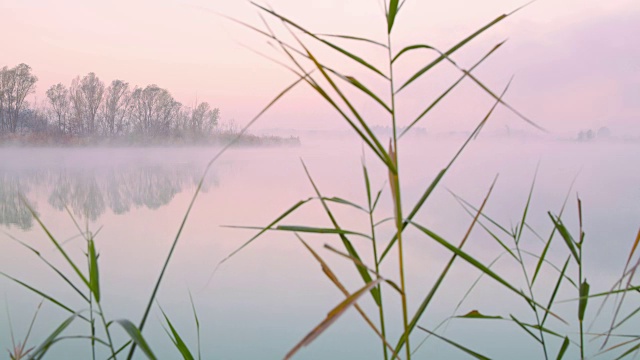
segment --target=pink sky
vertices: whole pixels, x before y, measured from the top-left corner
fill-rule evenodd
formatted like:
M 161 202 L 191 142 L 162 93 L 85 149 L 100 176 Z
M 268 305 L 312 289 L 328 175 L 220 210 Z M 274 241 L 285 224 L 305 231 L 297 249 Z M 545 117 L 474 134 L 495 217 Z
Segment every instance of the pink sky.
M 38 77 L 37 99 L 43 102 L 46 89 L 57 82 L 69 84 L 74 77 L 93 71 L 106 83 L 118 78 L 140 86 L 154 83 L 168 89 L 181 103 L 190 104 L 197 98 L 220 108 L 224 119 L 245 123 L 294 78 L 289 72 L 245 49 L 240 43 L 269 53 L 263 38 L 205 10 L 210 9 L 261 26 L 255 10 L 245 1 L 88 1 L 0 0 L 0 28 L 5 35 L 0 38 L 0 66 L 28 63 Z M 560 1 L 540 0 L 500 24 L 453 57 L 467 67 L 499 41 L 509 38 L 507 44 L 478 70 L 478 76 L 498 93 L 512 74 L 517 76 L 506 99 L 541 125 L 557 133 L 608 126 L 615 130 L 629 128 L 640 131 L 640 44 L 635 35 L 640 33 L 640 2 L 632 0 L 572 0 Z M 445 49 L 502 13 L 516 9 L 523 1 L 502 0 L 464 1 L 460 0 L 440 1 L 408 0 L 398 19 L 394 34 L 395 48 L 414 43 L 429 43 Z M 314 31 L 367 36 L 385 42 L 382 1 L 362 0 L 339 1 L 335 0 L 311 1 L 271 0 L 269 5 Z M 257 124 L 257 128 L 290 127 L 304 129 L 346 128 L 329 108 L 309 90 L 301 88 L 287 98 Z M 481 118 L 493 101 L 469 81 L 455 93 L 426 122 L 425 127 L 439 131 L 467 129 Z M 458 74 L 443 63 L 440 70 L 404 92 L 399 104 L 405 107 L 401 122 L 408 122 Z M 347 60 L 319 50 L 322 57 L 372 87 L 386 92 L 370 73 L 357 69 Z M 426 56 L 418 55 L 403 61 L 397 72 L 403 78 L 430 59 Z M 387 54 L 368 46 L 356 46 L 358 54 L 381 65 Z M 495 127 L 525 127 L 506 111 L 496 113 Z M 374 124 L 385 125 L 389 120 L 360 99 L 358 103 Z

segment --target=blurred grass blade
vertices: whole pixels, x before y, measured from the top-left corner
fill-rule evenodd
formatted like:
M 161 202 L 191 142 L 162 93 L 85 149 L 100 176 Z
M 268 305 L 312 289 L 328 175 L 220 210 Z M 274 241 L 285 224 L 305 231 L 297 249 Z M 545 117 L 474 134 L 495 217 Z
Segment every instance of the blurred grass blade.
M 184 360 L 195 360 L 193 356 L 188 348 L 176 330 L 173 325 L 164 311 L 160 308 L 162 314 L 170 329 L 171 333 L 171 339 L 175 346 L 181 354 Z
M 274 228 L 281 221 L 289 215 L 294 212 L 299 208 L 314 199 L 309 197 L 308 199 L 299 201 L 291 207 L 284 212 L 274 220 L 265 227 L 261 229 L 258 233 L 248 240 L 218 263 L 218 266 L 222 265 L 223 263 L 227 261 L 238 253 L 255 240 L 266 232 Z
M 566 336 L 560 349 L 557 358 L 556 356 L 556 360 L 562 360 L 570 344 L 569 338 L 567 337 Z
M 428 306 L 436 294 L 457 257 L 457 253 L 454 253 L 434 284 L 431 289 L 418 308 L 412 318 L 407 327 L 401 336 L 394 350 L 397 354 L 400 351 L 415 328 L 418 322 L 426 310 Z M 460 251 L 468 239 L 491 194 L 497 180 L 497 176 L 493 181 L 476 215 L 467 230 L 457 249 Z
M 284 89 L 275 97 L 250 121 L 225 145 L 211 159 L 207 164 L 200 179 L 183 218 L 164 263 L 146 307 L 145 311 L 140 322 L 139 330 L 143 329 L 161 283 L 169 263 L 171 259 L 194 204 L 201 190 L 207 174 L 214 162 L 221 156 L 244 135 L 251 126 L 269 109 L 280 99 L 292 89 L 306 78 L 307 74 L 305 76 L 298 79 Z M 132 359 L 138 343 L 134 342 L 127 357 L 128 360 Z
M 201 355 L 201 351 L 200 338 L 201 338 L 200 333 L 200 324 L 196 309 L 191 292 L 190 290 L 189 292 L 189 296 L 192 309 L 195 322 L 196 326 L 197 340 L 198 358 L 199 360 L 203 357 Z
M 379 46 L 385 48 L 389 48 L 384 44 L 380 42 L 366 38 L 354 36 L 347 35 L 325 34 L 317 34 L 317 36 L 322 37 L 329 37 L 345 39 L 358 41 L 365 42 Z
M 94 295 L 97 302 L 100 302 L 100 291 L 99 274 L 97 254 L 96 253 L 94 240 L 89 238 L 88 243 L 89 269 L 90 289 Z
M 437 242 L 445 247 L 458 256 L 462 258 L 468 263 L 495 280 L 527 301 L 531 303 L 535 303 L 522 292 L 477 260 L 462 250 L 454 246 L 444 239 L 435 233 L 421 225 L 414 222 L 410 223 Z
M 395 244 L 398 238 L 398 232 L 402 232 L 413 219 L 413 217 L 417 214 L 431 194 L 435 189 L 442 178 L 460 156 L 466 147 L 480 132 L 482 128 L 486 123 L 495 109 L 498 103 L 496 102 L 476 127 L 456 153 L 445 168 L 439 172 L 439 173 L 426 190 L 403 222 L 401 227 L 395 234 L 383 252 L 380 258 L 380 263 Z M 510 86 L 512 78 L 505 87 L 501 96 L 504 96 Z
M 307 346 L 312 342 L 329 327 L 350 307 L 355 304 L 358 299 L 364 294 L 368 292 L 382 281 L 382 279 L 376 279 L 367 284 L 354 293 L 349 296 L 343 301 L 330 311 L 326 318 L 308 334 L 295 346 L 289 351 L 285 357 L 285 360 L 290 358 L 303 347 Z
M 336 230 L 341 230 L 333 214 L 326 203 L 317 186 L 313 180 L 305 163 L 302 160 L 302 165 L 307 176 L 317 196 L 321 201 L 322 206 L 330 220 Z M 338 234 L 349 255 L 361 263 L 363 262 L 357 251 L 345 234 Z M 355 266 L 365 284 L 371 283 L 372 279 L 367 268 L 356 263 Z M 378 307 L 382 302 L 379 288 L 371 288 L 371 294 Z
M 338 197 L 325 197 L 324 200 L 327 201 L 345 205 L 355 208 L 364 212 L 368 214 L 369 211 L 364 208 L 363 207 L 352 202 Z
M 430 63 L 425 66 L 417 72 L 404 83 L 396 92 L 397 94 L 413 82 L 442 61 L 444 60 L 454 53 L 473 39 L 485 31 L 506 18 L 509 15 L 503 14 L 472 34 L 461 41 L 444 53 Z
M 476 63 L 455 82 L 444 92 L 429 105 L 422 113 L 418 115 L 416 119 L 412 122 L 401 132 L 400 137 L 404 136 L 404 135 L 425 116 L 442 100 L 455 88 L 477 67 L 486 59 L 505 43 L 503 41 L 495 46 Z
M 11 280 L 42 297 L 70 313 L 76 313 L 71 308 L 65 305 L 51 296 L 25 283 L 21 281 L 2 272 L 0 272 L 0 276 L 1 275 Z
M 136 345 L 144 352 L 148 359 L 153 360 L 157 360 L 151 349 L 138 328 L 134 324 L 128 320 L 121 320 L 115 321 L 120 324 L 127 333 L 135 345 Z
M 286 231 L 293 232 L 310 233 L 327 234 L 333 234 L 354 235 L 363 237 L 368 239 L 372 239 L 369 235 L 362 233 L 348 230 L 331 228 L 323 228 L 303 226 L 280 225 L 276 227 L 276 230 Z
M 44 263 L 61 277 L 67 284 L 87 302 L 89 302 L 89 298 L 76 287 L 66 275 L 52 264 L 45 258 L 42 255 L 39 251 L 11 235 L 3 231 L 2 231 L 5 235 L 18 243 L 28 249 L 41 259 Z
M 73 321 L 76 318 L 77 314 L 74 314 L 61 323 L 33 352 L 29 358 L 30 359 L 42 359 L 47 352 L 56 341 L 59 336 Z
M 368 88 L 360 82 L 355 78 L 351 76 L 343 76 L 335 73 L 351 84 L 362 91 L 379 104 L 389 113 L 392 113 L 392 109 L 387 104 Z
M 555 298 L 558 292 L 566 271 L 571 258 L 570 255 L 565 262 L 561 272 L 560 273 L 557 281 L 553 291 L 550 297 L 547 307 L 547 309 L 551 309 L 552 305 L 553 305 Z M 542 319 L 541 324 L 543 327 L 548 315 L 546 311 Z
M 327 73 L 323 67 L 307 48 L 300 42 L 300 44 L 306 52 L 310 60 L 314 63 L 325 79 L 342 100 L 356 118 L 364 130 L 367 136 L 366 139 L 371 141 L 375 146 L 375 148 L 388 168 L 395 172 L 397 171 L 389 155 L 369 126 L 364 120 L 356 109 Z
M 394 23 L 399 10 L 399 0 L 390 0 L 388 12 L 387 17 L 388 30 L 388 34 L 391 34 Z
M 484 360 L 491 360 L 491 359 L 478 353 L 451 340 L 450 340 L 424 328 L 425 327 L 418 326 L 418 328 L 446 342 L 473 357 L 477 359 Z
M 510 314 L 510 318 L 521 328 L 538 342 L 538 343 L 543 344 L 543 341 L 536 335 L 528 329 L 525 325 L 525 324 L 518 320 L 515 316 L 511 315 Z
M 362 65 L 388 80 L 388 76 L 366 61 L 360 57 L 328 41 L 323 39 L 299 25 L 285 17 L 250 0 L 250 3 L 265 12 L 279 19 L 285 23 L 290 25 L 306 34 L 314 39 L 319 41 L 323 43 L 333 49 L 348 57 Z
M 21 194 L 20 198 L 22 202 L 46 234 L 47 236 L 52 242 L 58 251 L 65 259 L 79 277 L 87 287 L 90 287 L 89 281 L 86 278 L 59 243 L 53 236 L 23 196 Z
M 345 286 L 341 283 L 335 274 L 330 268 L 326 262 L 296 233 L 296 237 L 300 240 L 305 247 L 320 264 L 323 272 L 330 280 L 344 295 L 348 297 L 349 293 Z M 386 347 L 393 351 L 392 347 L 387 341 L 384 336 L 373 323 L 359 305 L 355 302 L 354 306 L 358 312 L 369 326 L 376 334 L 382 341 Z

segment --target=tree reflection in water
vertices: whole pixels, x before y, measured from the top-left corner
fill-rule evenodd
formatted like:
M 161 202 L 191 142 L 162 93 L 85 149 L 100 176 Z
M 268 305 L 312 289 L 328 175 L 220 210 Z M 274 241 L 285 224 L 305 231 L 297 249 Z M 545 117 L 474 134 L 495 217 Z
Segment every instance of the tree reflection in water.
M 68 207 L 74 215 L 80 219 L 95 221 L 109 209 L 115 214 L 124 214 L 136 208 L 157 209 L 170 203 L 175 196 L 183 191 L 194 188 L 202 175 L 202 167 L 191 164 L 170 166 L 154 165 L 109 167 L 105 168 L 50 168 L 33 170 L 13 169 L 9 170 L 0 168 L 0 225 L 17 227 L 24 230 L 30 229 L 33 225 L 33 218 L 21 198 L 22 195 L 34 209 L 38 209 L 37 200 L 43 198 L 39 195 L 44 191 L 48 204 L 61 211 Z M 206 191 L 212 186 L 218 186 L 217 176 L 213 171 L 204 181 L 202 191 Z

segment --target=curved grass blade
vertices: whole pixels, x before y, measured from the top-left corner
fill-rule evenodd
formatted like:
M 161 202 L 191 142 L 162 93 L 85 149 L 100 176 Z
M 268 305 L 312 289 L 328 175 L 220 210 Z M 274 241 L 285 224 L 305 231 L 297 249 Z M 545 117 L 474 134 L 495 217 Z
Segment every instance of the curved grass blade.
M 418 212 L 435 189 L 445 174 L 452 166 L 462 153 L 468 144 L 478 135 L 485 124 L 488 120 L 498 104 L 498 102 L 496 102 L 476 127 L 447 165 L 443 170 L 441 170 L 425 191 L 406 218 L 403 222 L 399 231 L 403 231 L 413 219 Z M 384 251 L 383 252 L 380 258 L 380 263 L 383 260 L 395 244 L 398 238 L 398 233 L 396 232 Z M 507 84 L 501 96 L 504 96 L 510 86 L 512 79 Z
M 336 230 L 341 230 L 341 229 L 326 202 L 321 199 L 324 199 L 312 178 L 303 160 L 302 165 L 307 176 L 317 196 L 321 201 L 324 210 Z M 345 234 L 338 234 L 349 255 L 361 262 L 362 262 L 361 258 L 355 248 Z M 371 283 L 372 279 L 366 267 L 356 264 L 356 268 L 365 284 Z M 378 307 L 381 303 L 381 296 L 378 288 L 371 289 L 371 294 Z
M 311 343 L 330 326 L 350 307 L 355 304 L 360 297 L 371 290 L 383 280 L 381 279 L 376 279 L 366 284 L 356 292 L 350 295 L 344 300 L 331 310 L 325 319 L 308 334 L 295 346 L 287 353 L 284 359 L 289 359 L 303 347 L 307 346 Z
M 550 310 L 552 306 L 563 279 L 569 263 L 572 257 L 568 257 L 565 263 L 559 276 L 551 296 L 550 297 L 547 307 Z M 545 311 L 545 313 L 542 319 L 541 324 L 543 327 L 548 315 L 548 312 Z
M 200 333 L 200 324 L 199 320 L 195 306 L 191 292 L 190 290 L 189 292 L 189 296 L 192 309 L 196 326 L 197 340 L 198 358 L 199 360 L 203 357 L 201 355 L 201 351 L 200 338 L 201 338 Z
M 90 287 L 89 281 L 87 279 L 62 247 L 59 242 L 55 239 L 48 229 L 40 219 L 39 217 L 32 208 L 27 202 L 25 198 L 21 194 L 20 198 L 23 203 L 28 210 L 52 242 L 60 254 L 64 257 L 67 262 L 82 281 L 87 287 Z
M 325 34 L 318 34 L 315 36 L 324 37 L 328 37 L 352 40 L 369 43 L 375 45 L 382 47 L 386 49 L 389 47 L 387 45 L 380 42 L 362 37 L 353 36 L 347 35 Z
M 266 8 L 250 0 L 250 3 L 258 8 L 263 11 L 273 16 L 301 31 L 312 38 L 319 41 L 324 44 L 355 61 L 378 74 L 388 80 L 388 76 L 366 61 L 360 57 L 328 41 L 321 38 L 317 35 L 309 31 L 296 23 L 272 10 Z
M 467 71 L 455 82 L 444 92 L 437 98 L 412 122 L 401 132 L 400 137 L 404 136 L 404 135 L 425 116 L 443 99 L 455 88 L 476 68 L 486 59 L 498 49 L 506 42 L 504 41 L 495 46 Z
M 325 201 L 334 202 L 340 204 L 347 205 L 362 211 L 368 214 L 370 212 L 364 208 L 363 207 L 352 202 L 338 197 L 333 197 L 329 198 L 325 197 L 324 199 Z
M 137 345 L 144 353 L 148 359 L 153 360 L 157 360 L 151 349 L 138 328 L 134 324 L 128 320 L 116 320 L 117 323 L 120 324 L 127 333 L 133 342 L 133 344 Z
M 491 360 L 491 359 L 476 352 L 453 341 L 439 335 L 423 327 L 419 326 L 418 327 L 418 328 L 430 334 L 431 335 L 435 336 L 435 337 L 444 341 L 473 357 L 480 360 Z
M 69 307 L 65 305 L 51 296 L 25 283 L 21 281 L 2 272 L 0 272 L 0 276 L 1 275 L 11 280 L 42 297 L 61 308 L 70 313 L 77 313 Z M 80 317 L 86 320 L 86 318 Z
M 61 277 L 67 284 L 87 302 L 89 302 L 89 298 L 76 287 L 66 275 L 52 264 L 45 258 L 42 255 L 39 251 L 18 239 L 11 235 L 3 231 L 6 236 L 28 249 L 41 259 L 44 263 Z
M 503 14 L 472 34 L 461 41 L 451 48 L 434 60 L 422 68 L 418 71 L 405 82 L 396 92 L 397 94 L 425 73 L 447 58 L 480 34 L 487 30 L 506 18 L 509 15 Z
M 392 113 L 392 109 L 387 104 L 368 88 L 359 81 L 353 76 L 345 76 L 335 72 L 333 72 L 347 82 L 359 89 L 383 107 L 388 113 Z
M 299 208 L 314 199 L 309 197 L 308 199 L 299 201 L 294 205 L 288 209 L 279 216 L 265 227 L 263 228 L 255 235 L 219 262 L 216 268 L 218 267 L 230 259 L 260 236 L 266 232 L 272 229 L 281 221 L 289 215 L 294 212 Z
M 167 323 L 169 327 L 171 332 L 170 337 L 175 346 L 178 350 L 182 356 L 184 360 L 196 360 L 193 356 L 187 346 L 182 339 L 179 334 L 175 329 L 173 325 L 164 311 L 160 307 L 160 310 Z
M 295 232 L 296 237 L 302 242 L 305 247 L 320 264 L 323 272 L 331 281 L 344 295 L 348 297 L 349 293 L 345 286 L 341 283 L 335 274 L 330 268 L 326 262 Z M 373 323 L 359 305 L 355 302 L 354 306 L 359 313 L 370 327 L 382 341 L 384 345 L 388 348 L 393 351 L 392 347 L 387 341 L 384 336 Z
M 454 253 L 427 295 L 416 311 L 409 324 L 401 336 L 394 350 L 396 353 L 400 351 L 415 328 L 418 322 L 426 310 L 428 306 L 443 282 L 457 257 L 457 253 Z M 490 187 L 478 211 L 466 232 L 458 247 L 459 251 L 464 246 L 470 235 L 491 194 L 497 180 L 497 176 Z
M 74 314 L 61 323 L 42 343 L 42 344 L 35 349 L 29 358 L 32 359 L 42 359 L 47 352 L 56 341 L 58 337 L 73 321 L 77 316 L 77 314 Z

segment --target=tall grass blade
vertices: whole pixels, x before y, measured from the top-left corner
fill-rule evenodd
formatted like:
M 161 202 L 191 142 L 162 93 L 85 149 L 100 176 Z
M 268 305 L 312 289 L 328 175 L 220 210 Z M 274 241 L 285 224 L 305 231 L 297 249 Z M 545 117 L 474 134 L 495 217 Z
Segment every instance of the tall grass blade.
M 382 279 L 377 279 L 368 283 L 357 291 L 349 296 L 330 311 L 326 318 L 308 334 L 295 346 L 289 351 L 285 357 L 285 360 L 289 359 L 303 347 L 307 346 L 311 343 L 330 326 L 350 307 L 355 304 L 358 299 L 364 294 L 368 292 L 382 281 Z

